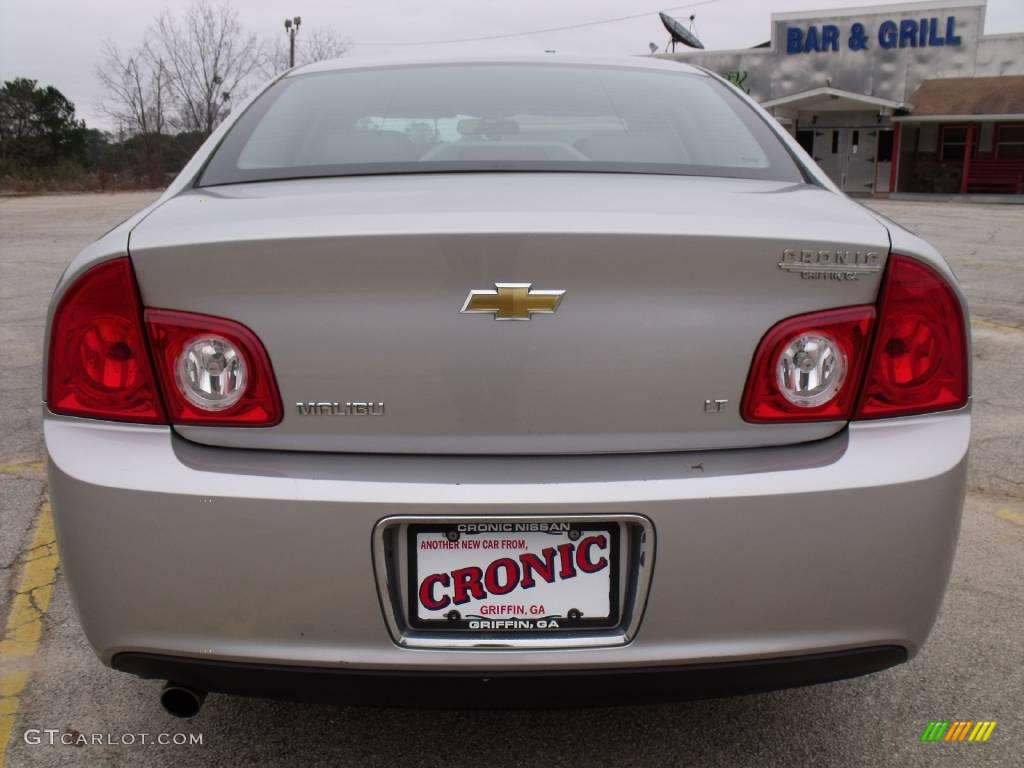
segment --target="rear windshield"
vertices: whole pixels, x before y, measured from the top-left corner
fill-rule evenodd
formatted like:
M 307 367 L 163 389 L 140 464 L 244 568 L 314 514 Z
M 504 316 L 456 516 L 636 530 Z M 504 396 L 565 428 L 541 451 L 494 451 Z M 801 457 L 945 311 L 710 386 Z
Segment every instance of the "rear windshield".
M 201 186 L 254 181 L 332 176 L 444 172 L 545 171 L 649 173 L 732 177 L 802 182 L 800 168 L 761 117 L 725 85 L 704 75 L 618 67 L 532 64 L 447 64 L 332 71 L 287 77 L 272 85 L 243 115 L 216 150 L 201 177 Z

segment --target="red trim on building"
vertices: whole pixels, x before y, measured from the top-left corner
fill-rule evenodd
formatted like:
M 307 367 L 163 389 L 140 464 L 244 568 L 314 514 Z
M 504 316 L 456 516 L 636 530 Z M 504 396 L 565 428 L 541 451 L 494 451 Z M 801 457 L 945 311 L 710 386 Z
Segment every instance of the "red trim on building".
M 890 173 L 889 188 L 889 193 L 894 193 L 897 191 L 900 151 L 901 123 L 895 123 L 893 130 L 893 136 L 892 157 Z
M 967 131 L 964 149 L 964 153 L 960 194 L 967 194 L 973 152 L 974 152 L 976 128 L 975 123 L 969 123 L 967 127 Z

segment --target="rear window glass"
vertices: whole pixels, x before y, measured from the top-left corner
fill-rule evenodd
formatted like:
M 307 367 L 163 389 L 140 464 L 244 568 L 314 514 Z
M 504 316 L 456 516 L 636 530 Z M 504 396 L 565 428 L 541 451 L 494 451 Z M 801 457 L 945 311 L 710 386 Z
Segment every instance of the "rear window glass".
M 308 177 L 434 172 L 513 171 L 627 172 L 718 176 L 802 182 L 801 170 L 759 115 L 724 85 L 707 76 L 635 68 L 532 64 L 447 64 L 343 70 L 297 75 L 280 80 L 263 94 L 230 130 L 204 170 L 200 185 Z

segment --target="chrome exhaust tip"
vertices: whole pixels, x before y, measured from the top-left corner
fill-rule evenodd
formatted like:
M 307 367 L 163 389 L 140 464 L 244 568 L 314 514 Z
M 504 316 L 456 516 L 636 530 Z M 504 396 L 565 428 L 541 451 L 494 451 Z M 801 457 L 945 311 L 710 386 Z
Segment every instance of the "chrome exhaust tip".
M 201 709 L 207 695 L 206 691 L 196 689 L 169 681 L 164 686 L 160 695 L 160 702 L 166 712 L 175 717 L 187 719 L 196 716 Z

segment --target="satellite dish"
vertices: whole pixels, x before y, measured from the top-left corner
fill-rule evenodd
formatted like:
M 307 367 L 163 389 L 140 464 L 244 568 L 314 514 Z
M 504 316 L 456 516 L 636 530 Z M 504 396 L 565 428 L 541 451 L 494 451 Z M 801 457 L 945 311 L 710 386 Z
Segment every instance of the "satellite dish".
M 688 29 L 675 19 L 660 11 L 659 16 L 663 24 L 670 33 L 673 51 L 677 42 L 696 49 L 702 49 L 705 47 L 698 38 Z

